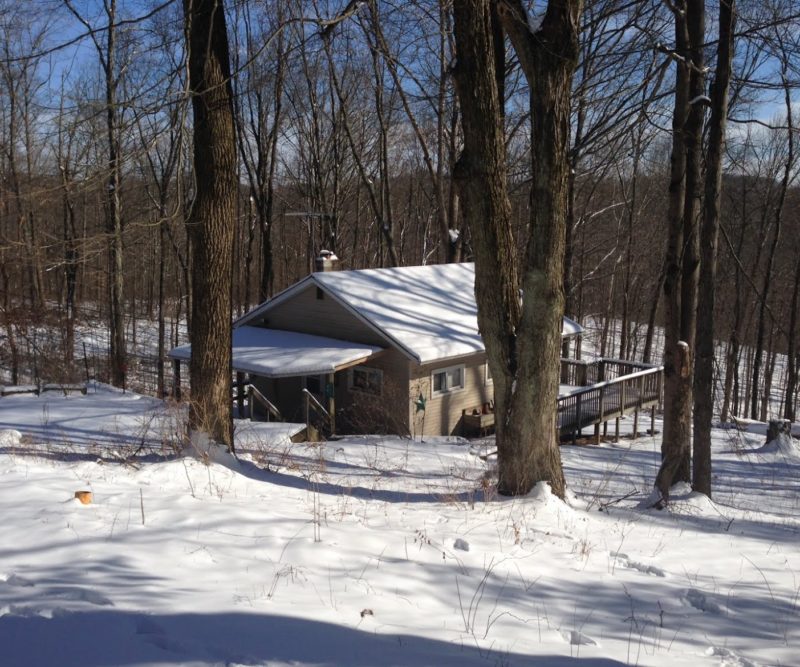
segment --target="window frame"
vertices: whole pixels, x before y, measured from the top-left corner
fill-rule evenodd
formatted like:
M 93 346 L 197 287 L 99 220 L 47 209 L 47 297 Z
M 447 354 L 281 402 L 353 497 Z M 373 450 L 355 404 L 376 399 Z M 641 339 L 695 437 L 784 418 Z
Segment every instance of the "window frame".
M 447 395 L 466 390 L 466 364 L 458 364 L 456 365 L 440 368 L 431 371 L 430 378 L 431 396 L 434 397 Z M 460 371 L 461 384 L 457 386 L 451 386 L 449 380 L 450 373 L 457 370 Z M 445 380 L 445 389 L 435 390 L 435 375 L 444 374 Z
M 368 366 L 359 365 L 348 369 L 348 390 L 367 395 L 379 397 L 383 396 L 383 379 L 384 373 L 382 369 Z M 376 392 L 364 387 L 358 386 L 355 382 L 354 374 L 358 371 L 365 372 L 369 374 L 377 374 L 378 378 L 378 391 Z

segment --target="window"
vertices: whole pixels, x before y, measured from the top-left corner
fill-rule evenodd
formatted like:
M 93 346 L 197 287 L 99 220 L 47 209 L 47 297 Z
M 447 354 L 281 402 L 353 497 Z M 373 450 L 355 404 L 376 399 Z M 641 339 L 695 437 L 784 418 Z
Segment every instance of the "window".
M 433 372 L 431 377 L 432 393 L 434 395 L 446 393 L 463 389 L 465 385 L 465 365 L 461 365 L 452 367 L 440 369 Z
M 380 396 L 382 392 L 382 378 L 383 372 L 379 369 L 371 368 L 363 366 L 356 366 L 350 370 L 348 375 L 349 381 L 349 389 L 374 395 Z

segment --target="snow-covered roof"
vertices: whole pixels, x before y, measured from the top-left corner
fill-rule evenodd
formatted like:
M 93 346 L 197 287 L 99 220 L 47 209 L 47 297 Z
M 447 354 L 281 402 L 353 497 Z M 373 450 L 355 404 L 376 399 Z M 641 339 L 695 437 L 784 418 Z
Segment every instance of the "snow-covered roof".
M 240 325 L 233 330 L 232 365 L 234 370 L 273 378 L 306 375 L 327 374 L 366 359 L 382 350 L 382 348 L 323 337 L 293 332 Z M 189 361 L 191 348 L 188 344 L 172 349 L 169 354 L 173 358 Z
M 469 263 L 434 265 L 313 273 L 241 318 L 235 326 L 254 322 L 273 308 L 286 301 L 313 284 L 322 289 L 358 318 L 410 357 L 422 363 L 451 359 L 484 351 L 483 340 L 478 330 L 476 301 L 474 294 L 474 264 Z M 571 336 L 583 332 L 582 326 L 565 317 L 561 335 Z

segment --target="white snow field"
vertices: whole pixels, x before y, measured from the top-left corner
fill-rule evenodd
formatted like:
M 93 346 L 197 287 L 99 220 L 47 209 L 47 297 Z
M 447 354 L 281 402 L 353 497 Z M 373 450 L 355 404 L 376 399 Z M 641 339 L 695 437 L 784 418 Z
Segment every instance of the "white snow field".
M 238 461 L 226 466 L 174 455 L 167 445 L 179 430 L 183 412 L 151 399 L 97 385 L 87 394 L 0 397 L 0 663 L 1 667 L 264 666 L 413 666 L 800 665 L 800 456 L 794 442 L 761 450 L 764 430 L 714 430 L 715 500 L 676 488 L 668 510 L 644 509 L 659 462 L 660 435 L 598 446 L 561 448 L 571 496 L 565 505 L 540 484 L 526 498 L 508 499 L 494 495 L 489 464 L 478 455 L 492 444 L 451 439 L 348 438 L 318 446 L 289 444 L 290 427 L 237 422 Z M 84 506 L 73 494 L 81 489 L 93 492 L 93 502 Z

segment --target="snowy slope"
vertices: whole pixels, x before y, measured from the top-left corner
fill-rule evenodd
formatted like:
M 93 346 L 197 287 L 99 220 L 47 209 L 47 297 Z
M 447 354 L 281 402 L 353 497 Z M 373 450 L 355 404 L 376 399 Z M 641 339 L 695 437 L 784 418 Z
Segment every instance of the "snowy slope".
M 479 443 L 442 439 L 426 441 L 364 437 L 313 446 L 289 444 L 285 435 L 260 425 L 236 424 L 241 461 L 239 470 L 171 456 L 167 445 L 182 413 L 153 400 L 102 388 L 86 396 L 18 396 L 0 399 L 0 429 L 17 429 L 0 437 L 0 662 L 2 666 L 351 665 L 798 665 L 800 566 L 800 463 L 773 452 L 758 452 L 764 436 L 728 431 L 715 431 L 715 501 L 676 488 L 674 505 L 662 512 L 638 507 L 650 489 L 657 467 L 659 442 L 649 437 L 596 447 L 563 447 L 562 454 L 572 496 L 567 505 L 552 497 L 543 485 L 521 500 L 496 498 Z M 80 489 L 92 490 L 95 502 L 83 506 L 72 495 Z

